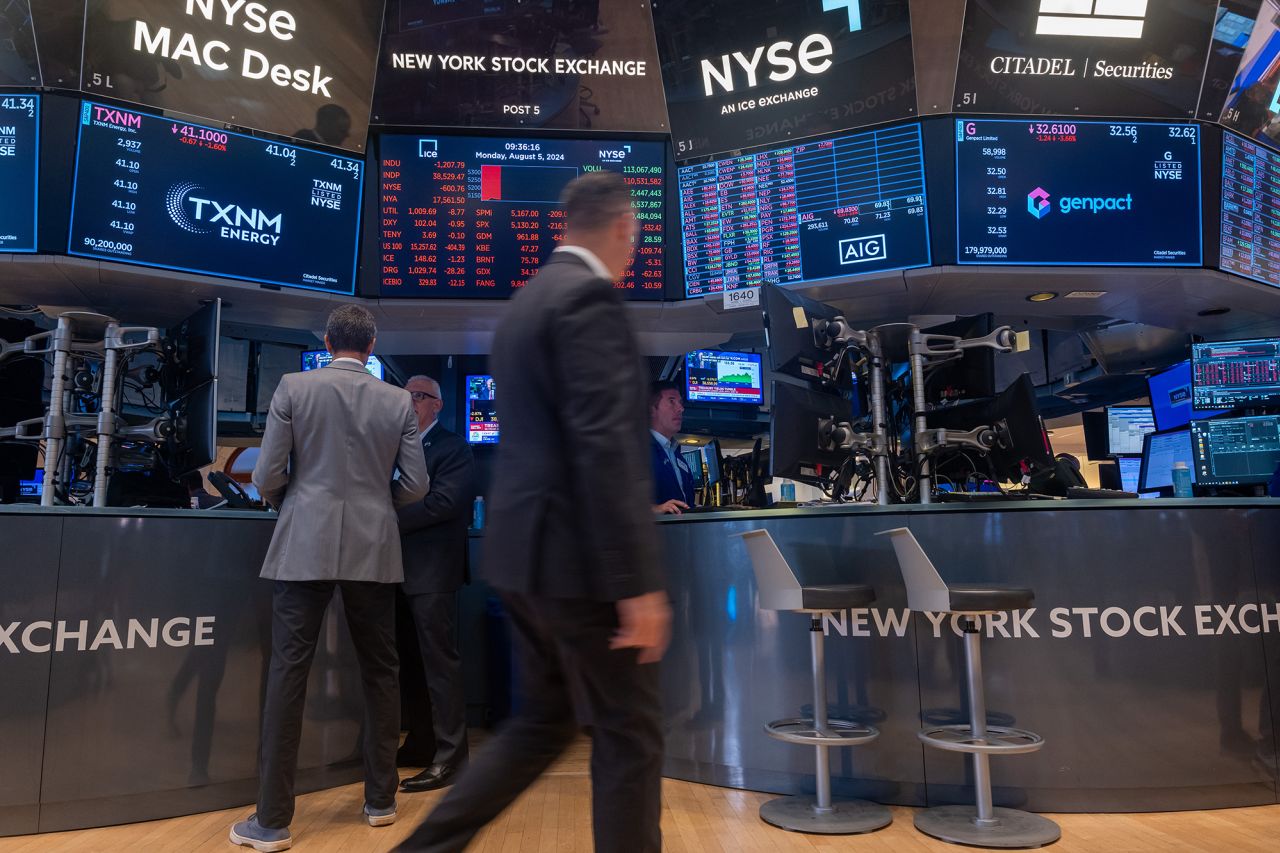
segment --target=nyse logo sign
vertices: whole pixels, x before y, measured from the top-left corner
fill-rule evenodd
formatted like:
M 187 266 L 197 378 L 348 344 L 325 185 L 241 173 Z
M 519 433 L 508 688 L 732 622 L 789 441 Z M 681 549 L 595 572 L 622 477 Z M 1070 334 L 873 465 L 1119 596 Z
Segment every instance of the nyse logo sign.
M 1028 208 L 1028 212 L 1038 219 L 1042 219 L 1051 211 L 1051 206 L 1049 202 L 1050 196 L 1043 188 L 1038 187 L 1027 196 Z
M 885 234 L 841 240 L 838 245 L 840 264 L 845 265 L 887 260 L 887 244 Z
M 1136 39 L 1142 38 L 1147 8 L 1148 0 L 1041 0 L 1036 32 L 1041 35 Z

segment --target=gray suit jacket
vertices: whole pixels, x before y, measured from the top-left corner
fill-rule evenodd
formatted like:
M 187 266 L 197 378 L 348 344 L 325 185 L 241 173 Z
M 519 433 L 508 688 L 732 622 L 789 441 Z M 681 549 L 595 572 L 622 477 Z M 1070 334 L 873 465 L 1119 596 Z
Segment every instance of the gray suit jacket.
M 403 580 L 401 545 L 395 508 L 421 499 L 428 491 L 428 475 L 409 392 L 377 380 L 358 365 L 340 362 L 320 370 L 285 375 L 272 398 L 264 437 L 252 480 L 262 497 L 281 511 L 261 574 L 263 578 L 291 581 L 337 580 L 397 583 Z M 394 469 L 399 468 L 400 478 L 392 480 Z

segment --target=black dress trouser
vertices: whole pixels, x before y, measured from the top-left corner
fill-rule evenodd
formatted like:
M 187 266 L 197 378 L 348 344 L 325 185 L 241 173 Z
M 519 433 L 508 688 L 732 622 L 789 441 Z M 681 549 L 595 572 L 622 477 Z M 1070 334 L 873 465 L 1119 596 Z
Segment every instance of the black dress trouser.
M 480 752 L 427 819 L 398 850 L 419 853 L 452 853 L 463 850 L 480 829 L 499 814 L 559 756 L 576 735 L 579 721 L 589 728 L 592 741 L 591 773 L 594 846 L 597 853 L 657 853 L 661 848 L 660 817 L 663 743 L 658 665 L 638 665 L 636 649 L 611 650 L 608 643 L 618 627 L 615 605 L 608 603 L 547 599 L 507 593 L 502 597 L 512 623 L 518 679 L 518 712 Z
M 415 639 L 420 651 L 428 701 L 408 705 L 405 728 L 409 731 L 404 746 L 407 753 L 433 757 L 429 763 L 458 766 L 468 759 L 465 688 L 456 632 L 458 607 L 456 592 L 406 595 L 408 607 L 412 615 Z
M 298 754 L 308 679 L 326 609 L 336 588 L 339 592 L 360 670 L 365 709 L 362 730 L 366 804 L 378 809 L 392 806 L 397 788 L 396 754 L 399 738 L 399 713 L 398 658 L 395 640 L 395 584 L 348 581 L 275 581 L 273 594 L 272 643 L 259 752 L 259 792 L 257 808 L 258 823 L 267 828 L 287 828 L 293 817 Z

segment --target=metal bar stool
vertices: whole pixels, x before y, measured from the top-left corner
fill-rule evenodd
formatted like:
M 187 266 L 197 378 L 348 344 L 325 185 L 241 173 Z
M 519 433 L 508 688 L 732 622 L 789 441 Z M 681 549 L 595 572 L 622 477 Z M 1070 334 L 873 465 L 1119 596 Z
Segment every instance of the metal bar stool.
M 976 806 L 939 806 L 917 811 L 914 822 L 918 831 L 947 842 L 989 848 L 1016 848 L 1037 847 L 1057 841 L 1061 834 L 1059 826 L 1051 820 L 1022 810 L 993 807 L 989 757 L 1039 751 L 1045 743 L 1038 734 L 1010 727 L 988 725 L 980 653 L 980 628 L 975 615 L 1023 609 L 1035 601 L 1032 589 L 995 585 L 948 584 L 944 581 L 912 533 L 906 527 L 881 532 L 891 538 L 907 590 L 909 607 L 914 612 L 961 613 L 964 636 L 966 679 L 970 717 L 970 725 L 940 725 L 923 728 L 917 736 L 929 747 L 972 755 Z
M 813 718 L 791 718 L 772 721 L 763 728 L 769 736 L 788 743 L 814 746 L 815 752 L 816 796 L 783 796 L 762 804 L 759 815 L 765 822 L 783 829 L 814 834 L 851 834 L 869 832 L 891 824 L 892 814 L 886 806 L 861 800 L 832 798 L 828 748 L 864 745 L 879 737 L 879 730 L 852 721 L 828 718 L 822 613 L 866 606 L 876 599 L 872 587 L 862 584 L 802 586 L 766 529 L 742 533 L 754 568 L 761 609 L 809 614 L 813 684 Z

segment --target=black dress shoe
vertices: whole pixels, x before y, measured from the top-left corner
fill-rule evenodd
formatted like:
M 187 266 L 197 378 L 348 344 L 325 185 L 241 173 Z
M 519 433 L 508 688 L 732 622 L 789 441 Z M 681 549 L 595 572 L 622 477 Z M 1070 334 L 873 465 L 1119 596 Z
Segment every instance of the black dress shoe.
M 396 763 L 398 767 L 427 767 L 431 765 L 433 758 L 429 755 L 424 755 L 419 752 L 402 747 L 397 750 Z
M 415 776 L 407 778 L 400 782 L 400 789 L 406 793 L 414 793 L 434 790 L 445 787 L 451 784 L 461 767 L 455 764 L 433 764 Z

